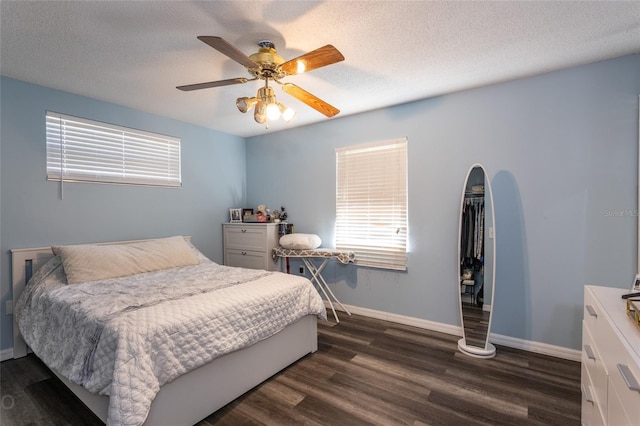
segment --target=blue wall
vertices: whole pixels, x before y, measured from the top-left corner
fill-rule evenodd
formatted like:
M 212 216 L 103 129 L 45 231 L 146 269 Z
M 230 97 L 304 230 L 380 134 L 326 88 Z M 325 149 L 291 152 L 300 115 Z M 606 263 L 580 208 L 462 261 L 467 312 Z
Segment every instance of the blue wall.
M 496 293 L 492 331 L 502 335 L 574 349 L 580 348 L 583 290 L 585 283 L 629 288 L 637 266 L 637 216 L 617 213 L 637 209 L 638 157 L 638 95 L 640 91 L 640 54 L 429 99 L 358 115 L 328 120 L 314 125 L 247 139 L 247 205 L 265 204 L 273 208 L 284 205 L 297 232 L 318 233 L 327 247 L 333 246 L 335 211 L 335 147 L 405 136 L 409 137 L 410 245 L 408 272 L 402 273 L 346 266 L 332 265 L 325 275 L 340 300 L 346 304 L 448 324 L 459 325 L 456 252 L 459 202 L 466 172 L 475 161 L 484 164 L 492 183 L 495 202 L 497 249 Z
M 1 81 L 1 222 L 0 226 L 1 282 L 0 316 L 1 320 L 1 349 L 11 348 L 12 344 L 12 317 L 5 315 L 5 301 L 11 299 L 9 249 L 74 243 L 136 239 L 176 235 L 192 235 L 192 241 L 206 255 L 219 263 L 223 262 L 221 224 L 228 219 L 228 208 L 243 205 L 245 198 L 245 139 L 173 120 L 3 77 Z M 46 181 L 45 110 L 59 112 L 182 138 L 182 189 L 76 183 L 64 184 L 64 199 L 60 199 L 59 183 Z
M 457 307 L 457 234 L 459 201 L 466 172 L 475 161 L 484 165 L 492 182 L 496 209 L 497 268 L 494 333 L 576 349 L 581 341 L 582 294 L 584 283 L 628 288 L 636 268 L 637 217 L 623 213 L 637 208 L 638 124 L 638 95 L 640 91 L 640 54 L 612 60 L 434 98 L 248 139 L 232 136 L 188 124 L 2 77 L 1 104 L 0 242 L 1 254 L 0 349 L 11 348 L 11 316 L 5 315 L 5 301 L 11 299 L 8 249 L 20 247 L 191 234 L 196 245 L 210 258 L 222 263 L 221 223 L 228 219 L 228 207 L 286 206 L 297 232 L 317 232 L 329 248 L 333 244 L 335 212 L 335 147 L 404 136 L 409 138 L 410 239 L 409 270 L 405 273 L 331 265 L 325 274 L 339 298 L 347 304 L 453 325 L 460 323 Z M 46 109 L 183 138 L 183 189 L 172 189 L 86 184 L 65 184 L 63 201 L 59 199 L 59 184 L 45 181 L 44 113 Z

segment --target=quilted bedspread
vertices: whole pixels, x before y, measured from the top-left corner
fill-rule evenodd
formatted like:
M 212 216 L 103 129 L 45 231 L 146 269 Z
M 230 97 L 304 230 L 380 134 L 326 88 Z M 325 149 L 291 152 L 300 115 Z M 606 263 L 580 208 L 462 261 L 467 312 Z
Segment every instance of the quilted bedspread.
M 146 419 L 151 403 L 162 385 L 224 354 L 250 345 L 268 337 L 308 314 L 315 314 L 326 319 L 323 302 L 311 282 L 301 277 L 279 273 L 222 266 L 205 259 L 195 266 L 176 268 L 114 279 L 67 285 L 60 259 L 56 256 L 36 272 L 16 304 L 15 310 L 20 330 L 27 344 L 48 366 L 91 392 L 109 396 L 108 425 L 140 425 Z

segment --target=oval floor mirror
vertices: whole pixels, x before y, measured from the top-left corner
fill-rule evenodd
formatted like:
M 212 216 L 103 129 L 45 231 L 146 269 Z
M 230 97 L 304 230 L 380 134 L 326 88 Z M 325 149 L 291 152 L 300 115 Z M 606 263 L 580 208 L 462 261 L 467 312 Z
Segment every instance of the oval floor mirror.
M 490 358 L 495 356 L 496 348 L 489 341 L 493 296 L 495 292 L 495 249 L 496 245 L 493 200 L 490 181 L 482 164 L 473 164 L 468 171 L 463 189 L 460 206 L 458 255 L 459 273 L 457 287 L 463 335 L 457 345 L 464 354 L 480 358 Z

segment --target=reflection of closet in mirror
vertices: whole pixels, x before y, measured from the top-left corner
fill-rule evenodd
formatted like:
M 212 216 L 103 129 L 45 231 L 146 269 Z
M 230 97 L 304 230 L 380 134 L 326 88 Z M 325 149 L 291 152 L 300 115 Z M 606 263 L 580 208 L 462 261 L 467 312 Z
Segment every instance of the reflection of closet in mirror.
M 484 169 L 480 164 L 474 164 L 470 169 L 465 180 L 460 209 L 459 246 L 458 258 L 459 266 L 459 280 L 457 284 L 463 333 L 463 337 L 459 342 L 459 347 L 462 352 L 475 357 L 488 358 L 495 356 L 495 347 L 488 341 L 491 318 L 491 311 L 494 289 L 495 265 L 495 244 L 493 208 L 493 201 L 490 184 Z

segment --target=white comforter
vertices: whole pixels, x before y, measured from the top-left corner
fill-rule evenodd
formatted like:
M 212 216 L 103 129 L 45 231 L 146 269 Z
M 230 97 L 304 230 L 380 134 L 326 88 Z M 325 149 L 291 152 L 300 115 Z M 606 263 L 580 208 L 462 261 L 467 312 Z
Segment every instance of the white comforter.
M 67 285 L 60 259 L 55 257 L 36 273 L 17 302 L 15 309 L 20 330 L 27 344 L 50 367 L 91 392 L 109 396 L 108 425 L 141 425 L 146 418 L 152 401 L 162 385 L 226 353 L 251 345 L 276 333 L 307 314 L 315 314 L 326 319 L 324 303 L 308 279 L 280 273 L 225 267 L 204 259 L 196 266 L 171 269 L 114 279 Z

